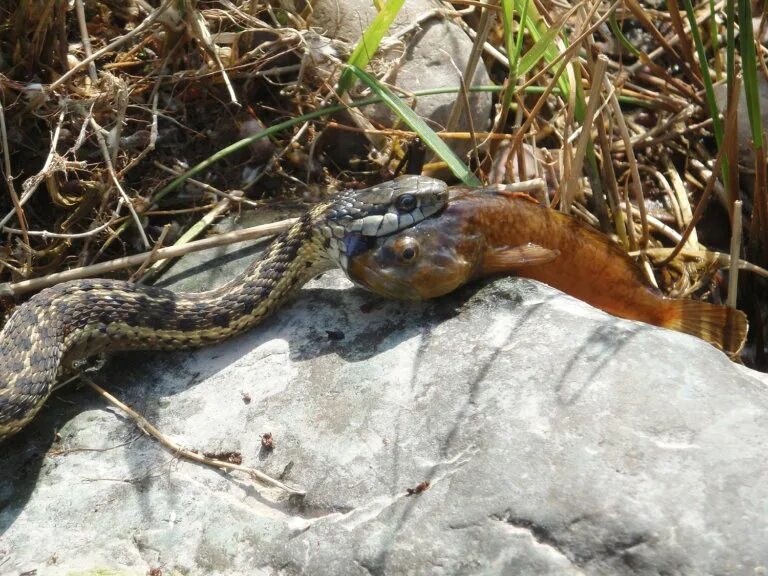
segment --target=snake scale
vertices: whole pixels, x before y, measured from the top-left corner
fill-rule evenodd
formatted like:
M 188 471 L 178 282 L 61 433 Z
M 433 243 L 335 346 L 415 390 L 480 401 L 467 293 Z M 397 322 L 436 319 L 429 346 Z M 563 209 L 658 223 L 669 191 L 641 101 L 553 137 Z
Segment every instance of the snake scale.
M 74 372 L 77 361 L 106 351 L 192 348 L 222 341 L 256 325 L 285 302 L 294 291 L 310 279 L 331 268 L 347 264 L 346 246 L 359 246 L 361 238 L 376 238 L 395 233 L 439 212 L 447 201 L 447 186 L 442 181 L 420 176 L 403 176 L 392 181 L 367 189 L 342 191 L 304 214 L 292 227 L 273 241 L 258 260 L 249 265 L 245 271 L 221 287 L 203 293 L 176 293 L 162 288 L 143 286 L 119 280 L 93 279 L 70 281 L 44 290 L 16 309 L 0 333 L 0 441 L 16 433 L 30 421 L 43 405 L 59 379 Z

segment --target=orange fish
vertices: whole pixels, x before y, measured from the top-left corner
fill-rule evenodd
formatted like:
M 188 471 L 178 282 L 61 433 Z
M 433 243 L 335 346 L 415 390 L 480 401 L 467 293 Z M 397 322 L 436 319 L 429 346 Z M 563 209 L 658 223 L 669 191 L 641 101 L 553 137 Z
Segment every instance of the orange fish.
M 637 264 L 607 236 L 560 212 L 544 207 L 526 195 L 494 191 L 453 189 L 448 205 L 441 214 L 394 235 L 379 239 L 365 239 L 351 234 L 345 239 L 349 261 L 345 272 L 353 282 L 374 292 L 397 299 L 418 300 L 442 296 L 475 279 L 491 275 L 511 273 L 543 282 L 616 316 L 648 323 L 697 336 L 731 354 L 738 354 L 744 343 L 748 327 L 745 313 L 731 308 L 698 301 L 667 298 L 648 283 Z

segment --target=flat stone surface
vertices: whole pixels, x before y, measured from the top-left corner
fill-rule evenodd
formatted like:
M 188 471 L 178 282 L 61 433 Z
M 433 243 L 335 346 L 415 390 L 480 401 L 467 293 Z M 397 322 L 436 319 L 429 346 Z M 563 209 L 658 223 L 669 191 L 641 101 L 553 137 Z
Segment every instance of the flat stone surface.
M 334 271 L 311 283 L 285 308 L 260 327 L 230 342 L 193 352 L 122 354 L 94 378 L 186 447 L 216 452 L 237 449 L 247 463 L 308 491 L 302 502 L 257 484 L 240 473 L 226 474 L 176 459 L 88 389 L 66 389 L 55 395 L 32 426 L 0 447 L 0 573 L 145 575 L 153 567 L 165 575 L 340 574 L 761 574 L 768 565 L 768 469 L 768 390 L 766 377 L 730 363 L 722 353 L 692 337 L 616 319 L 545 286 L 526 280 L 504 279 L 425 304 L 389 302 L 360 291 Z M 197 262 L 210 261 L 210 254 L 199 254 L 168 276 L 192 286 Z M 276 447 L 270 454 L 259 449 L 261 432 L 272 432 Z M 405 490 L 429 480 L 428 490 L 409 497 Z

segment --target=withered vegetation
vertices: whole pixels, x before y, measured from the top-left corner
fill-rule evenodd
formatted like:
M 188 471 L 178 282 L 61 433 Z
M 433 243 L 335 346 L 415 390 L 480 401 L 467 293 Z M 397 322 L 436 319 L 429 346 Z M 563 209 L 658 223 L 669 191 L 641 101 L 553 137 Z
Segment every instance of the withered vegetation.
M 19 299 L 12 287 L 21 281 L 171 245 L 187 230 L 186 238 L 205 233 L 218 216 L 275 203 L 305 207 L 338 185 L 355 186 L 384 180 L 396 174 L 415 132 L 367 123 L 348 115 L 326 115 L 304 122 L 301 115 L 365 96 L 364 86 L 340 100 L 333 87 L 352 46 L 311 29 L 312 2 L 258 2 L 251 0 L 170 0 L 94 1 L 24 0 L 0 3 L 0 115 L 2 121 L 0 201 L 0 293 L 6 314 Z M 482 181 L 510 182 L 543 175 L 552 187 L 545 201 L 612 235 L 639 259 L 650 279 L 671 296 L 726 301 L 737 257 L 754 266 L 768 267 L 768 198 L 765 174 L 765 147 L 752 145 L 744 104 L 737 106 L 740 77 L 728 75 L 728 29 L 741 39 L 744 31 L 726 17 L 730 2 L 702 2 L 689 8 L 698 25 L 692 34 L 685 3 L 669 2 L 665 11 L 651 0 L 587 1 L 574 4 L 545 0 L 518 1 L 511 26 L 503 26 L 503 2 L 448 2 L 432 17 L 452 20 L 486 42 L 478 48 L 496 86 L 495 101 L 512 105 L 469 133 L 447 135 L 447 142 L 461 137 L 481 144 L 464 158 Z M 745 361 L 766 370 L 768 301 L 765 280 L 756 272 L 742 272 L 729 294 L 750 317 L 751 331 Z M 523 56 L 539 50 L 544 55 L 522 74 L 510 69 L 508 48 L 514 46 L 523 8 L 544 41 L 529 29 L 519 49 Z M 758 84 L 765 84 L 765 20 L 760 3 L 754 3 L 752 23 Z M 228 152 L 227 147 L 279 123 L 299 118 L 294 124 Z M 706 84 L 723 80 L 714 92 L 723 115 L 713 122 Z M 439 162 L 432 162 L 424 172 L 444 175 Z M 368 71 L 385 79 L 390 71 L 373 66 Z M 746 65 L 737 49 L 734 70 Z M 194 178 L 178 178 L 197 165 Z M 357 147 L 337 145 L 341 139 Z

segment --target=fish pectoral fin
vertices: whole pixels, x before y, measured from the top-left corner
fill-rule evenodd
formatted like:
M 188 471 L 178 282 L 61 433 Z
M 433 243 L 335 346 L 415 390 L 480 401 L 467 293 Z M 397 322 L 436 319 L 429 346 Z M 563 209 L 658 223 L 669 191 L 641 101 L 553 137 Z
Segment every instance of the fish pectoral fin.
M 525 245 L 511 247 L 495 248 L 486 253 L 483 262 L 483 272 L 488 273 L 493 273 L 513 271 L 518 268 L 541 265 L 549 263 L 555 260 L 559 256 L 560 250 L 546 248 L 530 243 Z

